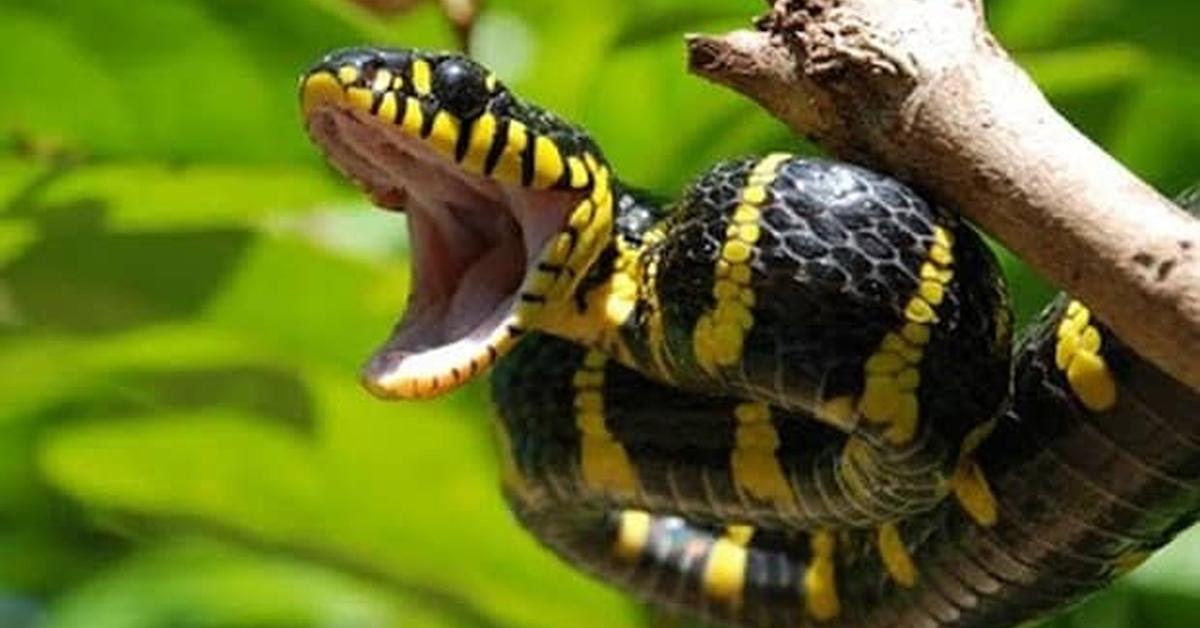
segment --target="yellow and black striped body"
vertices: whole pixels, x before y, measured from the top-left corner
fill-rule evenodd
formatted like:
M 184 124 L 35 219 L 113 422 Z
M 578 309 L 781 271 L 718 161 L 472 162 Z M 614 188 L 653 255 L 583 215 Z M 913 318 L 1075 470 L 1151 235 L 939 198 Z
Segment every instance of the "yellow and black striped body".
M 617 366 L 608 366 L 607 417 L 614 440 L 623 444 L 644 490 L 664 496 L 651 510 L 620 510 L 579 498 L 591 489 L 579 454 L 589 437 L 576 428 L 569 410 L 570 382 L 552 383 L 554 369 L 535 366 L 542 360 L 582 364 L 583 350 L 548 336 L 527 338 L 517 360 L 502 363 L 495 380 L 498 404 L 521 411 L 502 413 L 516 475 L 510 475 L 505 488 L 519 518 L 560 554 L 643 598 L 686 613 L 748 625 L 1008 626 L 1060 606 L 1109 584 L 1197 519 L 1200 503 L 1200 397 L 1132 353 L 1103 324 L 1091 323 L 1101 337 L 1100 356 L 1115 388 L 1112 405 L 1102 410 L 1090 409 L 1079 392 L 1095 384 L 1071 385 L 1059 354 L 1064 352 L 1060 331 L 1067 317 L 1068 299 L 1060 297 L 1028 332 L 1016 354 L 1017 370 L 1013 405 L 974 453 L 996 500 L 994 522 L 983 525 L 954 498 L 887 526 L 834 530 L 832 559 L 823 566 L 816 532 L 769 527 L 736 530 L 707 516 L 708 509 L 691 505 L 699 498 L 738 504 L 729 469 L 736 443 L 730 433 L 729 407 L 650 386 L 629 387 L 631 374 Z M 784 445 L 774 453 L 782 466 L 812 464 L 835 449 L 841 434 L 816 422 L 776 421 Z M 797 499 L 822 500 L 830 491 L 813 487 Z
M 747 625 L 989 626 L 1015 623 L 1095 591 L 1196 520 L 1200 501 L 1200 397 L 1131 352 L 1080 304 L 1059 298 L 1013 352 L 1007 292 L 989 250 L 969 227 L 895 180 L 849 164 L 777 154 L 725 162 L 704 173 L 673 205 L 656 204 L 622 184 L 584 131 L 516 97 L 477 64 L 456 54 L 359 49 L 330 55 L 301 81 L 305 110 L 336 106 L 408 139 L 427 143 L 455 169 L 518 189 L 561 191 L 574 204 L 542 254 L 530 258 L 511 319 L 469 364 L 370 384 L 382 396 L 419 397 L 436 394 L 491 366 L 506 495 L 518 519 L 548 547 L 575 564 L 655 603 L 711 619 Z M 361 146 L 331 146 L 353 177 L 385 181 L 389 146 Z M 333 127 L 314 134 L 328 148 L 342 136 Z M 391 350 L 375 362 L 398 361 Z

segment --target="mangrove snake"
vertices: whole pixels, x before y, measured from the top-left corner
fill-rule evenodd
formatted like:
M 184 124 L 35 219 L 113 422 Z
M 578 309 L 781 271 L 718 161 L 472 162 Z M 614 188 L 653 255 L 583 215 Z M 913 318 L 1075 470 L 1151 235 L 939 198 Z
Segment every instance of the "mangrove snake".
M 751 625 L 1002 625 L 1020 621 L 1101 587 L 1194 522 L 1200 501 L 1200 397 L 1131 352 L 1079 302 L 1058 297 L 1012 352 L 1012 323 L 1006 290 L 991 253 L 972 229 L 894 180 L 852 165 L 781 154 L 727 161 L 702 175 L 675 204 L 660 205 L 618 181 L 596 144 L 580 129 L 519 98 L 482 66 L 459 54 L 354 48 L 329 54 L 301 79 L 305 127 L 332 163 L 385 208 L 406 212 L 414 271 L 406 316 L 364 371 L 365 385 L 382 398 L 414 399 L 440 395 L 491 369 L 506 495 L 516 516 L 539 540 L 572 563 L 655 603 L 714 620 Z

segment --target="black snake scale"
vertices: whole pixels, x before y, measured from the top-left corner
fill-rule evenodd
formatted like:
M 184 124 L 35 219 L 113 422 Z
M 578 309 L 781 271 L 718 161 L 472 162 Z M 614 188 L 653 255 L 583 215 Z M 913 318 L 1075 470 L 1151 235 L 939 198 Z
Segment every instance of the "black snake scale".
M 308 132 L 334 163 L 385 207 L 407 210 L 414 233 L 417 281 L 408 315 L 365 374 L 370 390 L 385 397 L 418 398 L 439 394 L 490 369 L 507 498 L 524 526 L 565 559 L 651 602 L 717 621 L 764 626 L 986 626 L 1014 624 L 1101 588 L 1195 521 L 1200 505 L 1200 397 L 1133 353 L 1081 304 L 1060 296 L 1012 349 L 1008 295 L 990 252 L 968 225 L 932 206 L 899 181 L 848 164 L 779 154 L 727 161 L 708 170 L 673 204 L 656 203 L 623 185 L 585 132 L 516 96 L 484 68 L 460 55 L 409 50 L 351 49 L 328 55 L 301 79 L 302 106 Z M 498 310 L 461 339 L 446 327 L 461 294 Z M 529 257 L 506 267 L 505 243 L 520 235 Z M 1200 210 L 1193 194 L 1180 203 Z

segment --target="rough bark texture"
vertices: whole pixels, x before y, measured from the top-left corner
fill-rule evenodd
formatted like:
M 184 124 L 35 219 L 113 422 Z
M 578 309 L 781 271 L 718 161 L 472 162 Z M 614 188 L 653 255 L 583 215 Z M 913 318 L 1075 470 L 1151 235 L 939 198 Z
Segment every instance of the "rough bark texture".
M 819 143 L 839 157 L 880 168 L 906 180 L 944 204 L 955 207 L 1061 287 L 1085 301 L 1135 349 L 1191 388 L 1200 390 L 1200 221 L 1193 219 L 1123 167 L 1061 117 L 986 29 L 981 0 L 777 0 L 755 30 L 688 39 L 691 71 L 750 96 L 799 133 Z

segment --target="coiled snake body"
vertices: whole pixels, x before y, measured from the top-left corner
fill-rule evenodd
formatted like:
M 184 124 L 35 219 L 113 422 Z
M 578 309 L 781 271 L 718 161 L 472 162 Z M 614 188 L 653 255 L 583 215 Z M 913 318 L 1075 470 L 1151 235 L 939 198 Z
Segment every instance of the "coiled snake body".
M 1056 607 L 1102 586 L 1194 521 L 1200 504 L 1200 397 L 1131 352 L 1079 302 L 1060 296 L 1013 350 L 1007 293 L 989 250 L 969 227 L 893 179 L 847 164 L 780 154 L 729 161 L 706 172 L 671 206 L 654 203 L 619 182 L 591 138 L 574 126 L 516 97 L 486 69 L 458 54 L 354 48 L 329 54 L 301 79 L 302 106 L 309 135 L 380 206 L 406 212 L 413 250 L 413 287 L 405 317 L 365 370 L 367 388 L 388 399 L 436 396 L 491 369 L 506 495 L 522 524 L 565 559 L 653 602 L 712 619 L 750 625 L 1005 625 Z

